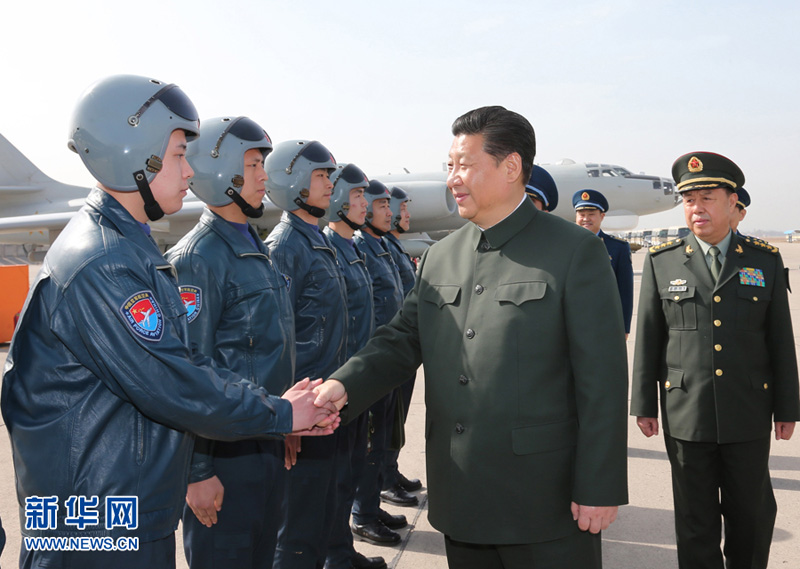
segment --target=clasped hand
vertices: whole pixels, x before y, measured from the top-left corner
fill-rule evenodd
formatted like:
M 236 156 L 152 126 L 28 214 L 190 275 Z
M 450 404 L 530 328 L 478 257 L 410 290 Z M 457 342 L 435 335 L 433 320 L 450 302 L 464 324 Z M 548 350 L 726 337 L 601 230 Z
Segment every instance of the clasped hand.
M 317 403 L 318 397 L 316 390 L 322 383 L 322 378 L 312 381 L 307 377 L 294 385 L 283 394 L 282 398 L 287 400 L 291 403 L 293 412 L 293 426 L 292 433 L 296 435 L 312 436 L 331 435 L 340 423 L 339 410 L 333 402 L 327 403 Z

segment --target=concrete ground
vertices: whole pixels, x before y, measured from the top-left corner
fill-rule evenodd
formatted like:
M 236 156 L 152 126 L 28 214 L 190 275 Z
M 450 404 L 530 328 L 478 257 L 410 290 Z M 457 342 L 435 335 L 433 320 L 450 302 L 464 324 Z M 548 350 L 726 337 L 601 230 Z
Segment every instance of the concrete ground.
M 603 555 L 605 569 L 665 569 L 677 567 L 672 510 L 672 499 L 669 466 L 661 436 L 646 440 L 631 419 L 629 423 L 629 471 L 630 505 L 620 508 L 618 519 L 604 534 Z M 771 462 L 772 478 L 778 505 L 778 513 L 770 559 L 770 568 L 800 568 L 800 432 L 792 440 L 773 443 Z M 420 505 L 414 509 L 384 505 L 389 512 L 406 514 L 411 526 L 401 531 L 404 540 L 397 547 L 380 547 L 356 541 L 356 548 L 367 556 L 382 555 L 390 567 L 396 569 L 443 569 L 447 568 L 442 535 L 429 524 L 427 517 L 427 494 L 425 486 L 419 493 Z M 0 511 L 8 540 L 0 562 L 5 568 L 16 567 L 20 543 L 19 523 L 8 436 L 0 436 Z M 420 370 L 414 397 L 409 411 L 407 444 L 400 456 L 400 466 L 405 475 L 426 480 L 425 472 L 423 375 Z M 790 298 L 797 346 L 800 333 L 800 244 L 774 243 L 779 246 L 796 292 Z M 644 252 L 634 253 L 635 291 L 638 296 Z M 187 567 L 179 544 L 178 569 Z M 632 359 L 634 330 L 628 343 L 629 360 Z M 0 363 L 4 362 L 8 346 L 0 346 Z

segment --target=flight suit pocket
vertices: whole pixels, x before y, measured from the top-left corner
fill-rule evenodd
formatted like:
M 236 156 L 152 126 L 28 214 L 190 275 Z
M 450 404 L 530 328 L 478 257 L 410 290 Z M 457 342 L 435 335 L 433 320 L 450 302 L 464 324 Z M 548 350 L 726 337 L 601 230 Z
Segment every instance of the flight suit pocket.
M 574 418 L 564 421 L 516 428 L 512 430 L 512 448 L 515 455 L 524 455 L 549 452 L 571 447 L 577 445 L 577 422 Z
M 430 302 L 437 305 L 439 309 L 448 304 L 456 304 L 459 298 L 461 287 L 458 285 L 441 285 L 431 284 L 425 290 L 422 297 L 424 301 Z
M 495 299 L 501 303 L 508 302 L 512 303 L 517 306 L 520 306 L 527 301 L 542 299 L 545 295 L 547 287 L 547 283 L 542 281 L 531 281 L 525 282 L 508 283 L 499 285 L 495 294 Z
M 669 289 L 661 289 L 660 296 L 665 315 L 669 328 L 673 330 L 695 330 L 697 326 L 696 307 L 694 299 L 695 293 L 695 287 L 690 286 L 684 291 L 669 291 Z
M 663 384 L 664 388 L 668 391 L 675 389 L 683 389 L 684 371 L 682 370 L 669 368 L 667 373 L 667 377 Z

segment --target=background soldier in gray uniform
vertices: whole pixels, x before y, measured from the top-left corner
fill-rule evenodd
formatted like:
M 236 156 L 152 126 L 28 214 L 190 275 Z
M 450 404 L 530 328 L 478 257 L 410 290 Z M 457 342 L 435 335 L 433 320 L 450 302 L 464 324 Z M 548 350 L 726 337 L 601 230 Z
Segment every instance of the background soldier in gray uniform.
M 685 569 L 722 569 L 724 557 L 720 551 L 721 517 L 725 522 L 725 566 L 729 569 L 766 568 L 776 509 L 768 468 L 771 424 L 774 420 L 776 440 L 789 440 L 800 414 L 796 357 L 782 260 L 775 246 L 735 234 L 729 229 L 737 200 L 736 190 L 744 184 L 744 174 L 730 159 L 705 151 L 683 155 L 673 164 L 673 176 L 683 197 L 686 222 L 693 234 L 652 248 L 643 267 L 630 409 L 643 433 L 649 437 L 658 433 L 659 395 L 666 447 L 672 470 L 679 566 Z

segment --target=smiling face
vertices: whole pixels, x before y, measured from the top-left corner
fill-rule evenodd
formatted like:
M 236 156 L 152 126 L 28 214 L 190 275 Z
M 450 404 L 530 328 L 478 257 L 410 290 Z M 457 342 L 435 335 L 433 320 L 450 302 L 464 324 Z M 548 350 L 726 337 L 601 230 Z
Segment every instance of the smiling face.
M 151 192 L 165 214 L 169 215 L 180 210 L 182 206 L 182 202 L 189 188 L 188 180 L 193 176 L 194 172 L 186 159 L 187 142 L 185 132 L 179 129 L 172 132 L 169 139 L 168 144 L 163 157 L 161 169 L 150 184 Z
M 686 224 L 697 237 L 714 246 L 724 239 L 731 227 L 731 221 L 736 205 L 736 195 L 723 188 L 715 188 L 713 189 L 691 190 L 682 193 Z
M 513 153 L 502 159 L 498 160 L 483 150 L 484 136 L 479 135 L 459 135 L 454 139 L 449 155 L 447 185 L 455 199 L 460 216 L 484 228 L 490 227 L 511 213 L 521 200 L 524 193 L 524 185 L 519 182 L 521 173 L 521 159 L 517 153 Z
M 600 231 L 602 222 L 606 214 L 595 208 L 588 208 L 586 209 L 581 209 L 576 211 L 576 224 L 581 226 L 596 234 Z

